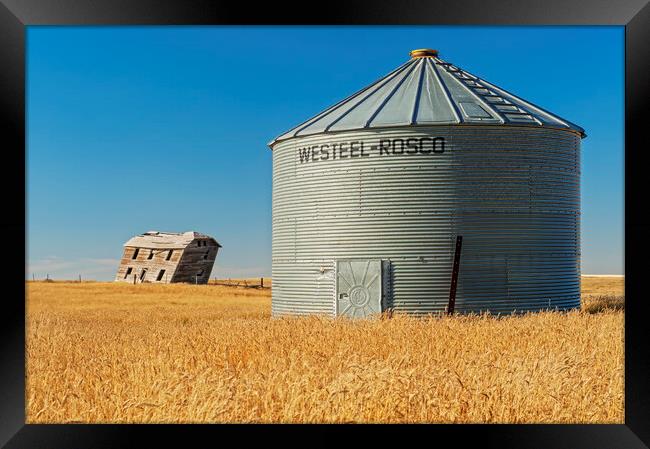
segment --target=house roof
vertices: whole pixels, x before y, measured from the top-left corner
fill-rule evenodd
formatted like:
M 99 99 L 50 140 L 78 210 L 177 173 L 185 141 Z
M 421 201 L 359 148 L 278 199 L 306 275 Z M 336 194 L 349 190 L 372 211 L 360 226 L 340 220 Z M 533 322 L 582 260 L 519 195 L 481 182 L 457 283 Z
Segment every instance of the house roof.
M 401 126 L 478 124 L 498 126 L 503 125 L 551 127 L 570 130 L 585 136 L 584 129 L 510 93 L 458 67 L 439 58 L 437 50 L 419 49 L 411 52 L 411 59 L 383 77 L 278 137 L 268 144 L 272 147 L 281 140 L 323 133 Z
M 138 247 L 162 249 L 182 249 L 191 244 L 194 240 L 201 239 L 206 239 L 214 241 L 218 247 L 222 247 L 214 238 L 208 235 L 193 231 L 189 231 L 181 233 L 164 232 L 156 231 L 149 231 L 133 237 L 126 242 L 123 246 L 130 247 Z

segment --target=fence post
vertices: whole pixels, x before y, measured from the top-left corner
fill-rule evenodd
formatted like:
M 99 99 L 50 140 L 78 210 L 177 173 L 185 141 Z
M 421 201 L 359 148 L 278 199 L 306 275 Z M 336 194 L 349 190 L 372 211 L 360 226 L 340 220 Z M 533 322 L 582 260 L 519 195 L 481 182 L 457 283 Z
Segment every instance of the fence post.
M 263 277 L 261 277 L 260 280 L 260 285 L 263 289 L 264 286 Z

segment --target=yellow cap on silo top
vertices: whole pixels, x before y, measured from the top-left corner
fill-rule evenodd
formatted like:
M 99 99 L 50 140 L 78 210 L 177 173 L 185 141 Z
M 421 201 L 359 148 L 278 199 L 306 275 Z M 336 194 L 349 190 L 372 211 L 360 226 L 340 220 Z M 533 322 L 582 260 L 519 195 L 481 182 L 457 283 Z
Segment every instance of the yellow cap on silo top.
M 409 54 L 411 58 L 430 57 L 436 57 L 438 54 L 438 50 L 430 49 L 422 48 L 424 49 L 420 49 L 410 50 Z

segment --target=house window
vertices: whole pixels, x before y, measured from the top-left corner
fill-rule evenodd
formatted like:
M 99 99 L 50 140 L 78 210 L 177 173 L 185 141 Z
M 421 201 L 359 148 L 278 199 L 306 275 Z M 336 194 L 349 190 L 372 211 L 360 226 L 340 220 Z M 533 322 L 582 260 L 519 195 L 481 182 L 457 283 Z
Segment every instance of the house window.
M 165 273 L 165 270 L 163 269 L 161 270 L 160 271 L 158 275 L 157 280 L 157 281 L 161 281 L 162 280 Z
M 139 248 L 136 248 L 132 256 L 132 258 L 134 261 L 137 257 L 139 252 Z
M 196 275 L 198 277 L 202 277 L 204 273 L 204 270 L 200 270 Z
M 198 240 L 200 241 L 197 241 L 197 246 L 201 247 L 202 245 L 202 241 Z
M 204 261 L 206 259 L 208 259 L 209 253 L 211 251 L 207 250 L 204 255 L 203 257 Z
M 154 255 L 154 251 L 152 250 L 151 249 L 148 257 L 148 260 L 151 260 L 152 259 Z
M 141 282 L 145 280 L 146 275 L 147 271 L 147 269 L 143 269 L 140 275 L 140 280 Z
M 133 267 L 128 267 L 126 273 L 124 277 L 125 279 L 131 274 L 133 269 L 131 268 Z
M 166 259 L 168 262 L 171 258 L 173 253 L 173 250 L 169 250 L 167 255 Z

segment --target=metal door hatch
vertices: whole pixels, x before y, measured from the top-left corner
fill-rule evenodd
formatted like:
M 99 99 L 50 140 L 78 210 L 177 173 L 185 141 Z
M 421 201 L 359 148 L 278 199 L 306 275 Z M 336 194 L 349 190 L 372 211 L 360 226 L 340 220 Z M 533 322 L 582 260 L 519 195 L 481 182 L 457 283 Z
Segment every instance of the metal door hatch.
M 367 317 L 382 312 L 382 261 L 378 259 L 366 260 L 337 260 L 336 265 L 336 315 L 357 318 Z

